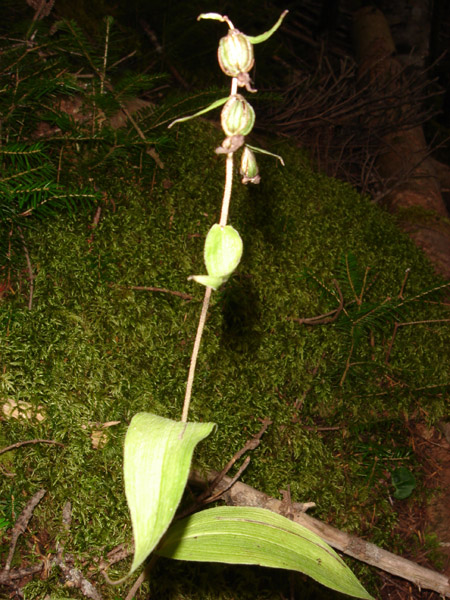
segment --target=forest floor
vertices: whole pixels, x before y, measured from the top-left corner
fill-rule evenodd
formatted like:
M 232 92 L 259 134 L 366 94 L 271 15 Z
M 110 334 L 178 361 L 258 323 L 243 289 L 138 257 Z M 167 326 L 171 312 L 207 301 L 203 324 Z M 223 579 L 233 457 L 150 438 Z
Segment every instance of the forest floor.
M 417 423 L 409 428 L 409 434 L 416 456 L 420 462 L 424 477 L 424 483 L 428 491 L 429 501 L 402 503 L 397 502 L 395 507 L 398 517 L 398 521 L 395 531 L 404 539 L 409 551 L 405 553 L 405 557 L 425 567 L 438 570 L 450 578 L 450 443 L 440 429 L 435 427 L 426 427 Z M 380 571 L 379 575 L 383 583 L 380 589 L 383 600 L 398 600 L 411 599 L 436 600 L 441 597 L 437 593 L 413 588 L 407 581 Z M 423 542 L 428 538 L 428 544 Z

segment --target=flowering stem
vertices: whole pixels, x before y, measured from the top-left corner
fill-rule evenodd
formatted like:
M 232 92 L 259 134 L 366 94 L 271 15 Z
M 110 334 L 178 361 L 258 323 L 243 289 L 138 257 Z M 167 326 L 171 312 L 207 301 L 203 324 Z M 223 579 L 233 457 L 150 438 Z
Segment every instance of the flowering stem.
M 212 289 L 208 285 L 206 288 L 192 353 L 189 370 L 183 407 L 181 421 L 186 423 L 190 404 L 197 360 L 199 350 L 207 315 Z M 224 192 L 222 202 L 221 215 L 219 225 L 225 228 L 227 221 L 232 188 L 233 170 L 233 153 L 228 153 L 226 160 L 226 171 Z M 237 94 L 237 79 L 233 77 L 231 87 L 231 95 Z
M 232 187 L 233 169 L 233 153 L 228 153 L 226 160 L 226 173 L 224 193 L 222 204 L 221 215 L 219 224 L 221 227 L 225 227 L 227 222 L 229 206 L 230 202 Z
M 211 287 L 206 287 L 203 303 L 200 316 L 195 340 L 191 358 L 185 396 L 181 420 L 183 422 L 187 422 L 187 418 L 188 414 L 191 397 L 193 383 L 194 379 L 197 360 L 199 350 L 209 305 L 212 289 Z
M 189 370 L 183 407 L 181 421 L 186 423 L 190 404 L 197 360 L 199 350 L 207 315 L 212 289 L 208 285 L 206 288 L 192 353 Z M 226 170 L 224 191 L 219 226 L 226 227 L 230 202 L 232 189 L 233 175 L 233 152 L 227 153 L 226 164 Z M 238 79 L 233 76 L 231 84 L 231 96 L 236 95 L 238 88 Z
M 226 160 L 226 172 L 224 193 L 222 203 L 221 215 L 219 223 L 221 227 L 225 227 L 227 222 L 228 217 L 228 213 L 231 196 L 232 187 L 233 169 L 233 153 L 228 153 Z M 232 78 L 231 91 L 231 95 L 236 95 L 237 91 L 237 86 L 238 82 L 236 78 Z

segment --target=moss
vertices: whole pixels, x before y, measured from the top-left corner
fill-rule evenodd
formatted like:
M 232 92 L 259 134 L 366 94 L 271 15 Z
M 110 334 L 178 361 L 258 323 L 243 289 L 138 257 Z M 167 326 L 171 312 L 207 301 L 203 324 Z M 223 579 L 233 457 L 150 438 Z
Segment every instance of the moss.
M 351 301 L 351 285 L 339 269 L 341 255 L 354 254 L 359 266 L 379 275 L 363 300 L 376 306 L 399 293 L 406 268 L 411 269 L 405 293 L 408 298 L 440 284 L 423 254 L 397 229 L 391 218 L 348 186 L 314 173 L 289 144 L 270 147 L 285 157 L 285 169 L 266 156 L 259 159 L 263 179 L 259 187 L 236 186 L 229 220 L 244 239 L 244 256 L 235 276 L 213 298 L 194 387 L 191 420 L 212 420 L 219 424 L 216 434 L 202 443 L 196 456 L 197 464 L 218 469 L 260 426 L 260 418 L 269 417 L 273 421 L 242 480 L 273 495 L 290 485 L 293 501 L 316 501 L 315 515 L 355 533 L 363 531 L 387 547 L 395 520 L 385 486 L 369 486 L 362 480 L 357 445 L 371 432 L 382 446 L 392 444 L 392 428 L 374 426 L 385 420 L 398 425 L 407 416 L 434 421 L 446 412 L 449 370 L 448 323 L 400 328 L 387 366 L 383 361 L 392 333 L 392 319 L 383 318 L 370 335 L 364 330 L 357 342 L 344 385 L 340 384 L 353 340 L 342 318 L 329 326 L 302 326 L 289 319 L 324 313 L 336 306 L 336 301 L 305 276 L 305 269 L 330 287 L 333 276 L 339 279 L 347 301 Z M 92 216 L 58 217 L 51 223 L 37 224 L 27 242 L 36 274 L 33 310 L 28 312 L 25 294 L 17 294 L 2 305 L 9 315 L 8 325 L 0 333 L 4 369 L 0 375 L 1 396 L 24 400 L 46 415 L 44 420 L 9 420 L 2 444 L 35 438 L 55 439 L 65 447 L 34 445 L 15 449 L 7 468 L 15 471 L 14 484 L 25 499 L 42 486 L 49 491 L 36 513 L 34 529 L 47 528 L 55 538 L 61 529 L 61 510 L 67 499 L 73 503 L 73 520 L 67 550 L 79 556 L 98 556 L 132 537 L 122 487 L 122 442 L 132 414 L 144 410 L 175 418 L 180 416 L 189 359 L 203 291 L 186 277 L 203 271 L 203 239 L 211 225 L 218 220 L 225 164 L 213 152 L 221 133 L 206 124 L 183 125 L 174 134 L 175 150 L 163 157 L 167 169 L 157 173 L 152 187 L 111 175 L 107 193 L 115 202 L 102 208 L 101 222 L 93 232 L 89 228 Z M 280 588 L 286 596 L 286 575 L 256 569 L 181 565 L 161 561 L 151 585 L 167 598 L 279 597 Z M 413 302 L 410 320 L 443 318 L 439 305 Z M 120 421 L 107 429 L 107 445 L 94 450 L 90 436 L 97 423 Z M 134 290 L 129 286 L 152 286 L 192 293 L 194 300 L 187 302 L 171 295 Z M 45 583 L 32 581 L 26 588 L 31 599 L 59 588 L 54 578 Z M 221 586 L 207 583 L 206 574 L 213 572 Z M 116 590 L 104 587 L 104 598 L 115 598 Z

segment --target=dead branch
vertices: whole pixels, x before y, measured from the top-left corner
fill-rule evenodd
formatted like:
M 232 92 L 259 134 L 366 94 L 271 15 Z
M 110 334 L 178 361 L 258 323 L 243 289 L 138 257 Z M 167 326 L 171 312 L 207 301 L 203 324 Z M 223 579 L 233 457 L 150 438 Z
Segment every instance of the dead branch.
M 309 516 L 302 509 L 303 505 L 295 502 L 291 505 L 292 520 L 314 532 L 334 548 L 350 556 L 377 568 L 410 581 L 420 588 L 433 590 L 450 599 L 450 581 L 447 577 L 387 551 L 373 544 L 355 536 L 349 534 Z M 285 509 L 282 501 L 271 497 L 241 482 L 237 482 L 223 494 L 223 498 L 228 505 L 243 506 L 252 506 L 269 509 L 279 514 Z M 196 484 L 204 487 L 209 485 L 218 474 L 213 471 L 209 472 L 205 478 L 198 471 L 192 471 L 189 480 L 192 484 Z M 230 479 L 226 475 L 218 485 L 219 490 L 228 486 Z
M 110 284 L 110 287 L 119 287 L 122 289 L 129 289 L 141 291 L 148 291 L 153 292 L 166 293 L 174 295 L 182 298 L 182 299 L 190 301 L 195 299 L 194 297 L 186 293 L 171 290 L 164 288 L 160 288 L 149 286 L 115 286 L 114 284 Z
M 65 447 L 62 443 L 52 440 L 38 439 L 34 439 L 32 440 L 27 440 L 15 443 L 9 446 L 2 449 L 0 449 L 0 455 L 4 453 L 20 447 L 25 445 L 32 444 L 43 443 L 57 445 L 63 448 Z
M 35 275 L 34 277 L 32 266 L 27 247 L 23 233 L 21 228 L 18 227 L 19 234 L 21 238 L 24 251 L 27 263 L 28 273 L 28 277 L 30 288 L 29 296 L 28 309 L 31 311 L 32 307 L 34 288 L 34 283 Z
M 64 542 L 57 542 L 57 554 L 50 559 L 46 558 L 38 564 L 28 567 L 11 570 L 11 565 L 18 539 L 20 535 L 24 533 L 32 516 L 34 510 L 47 491 L 41 488 L 31 499 L 21 513 L 15 524 L 12 532 L 10 548 L 4 569 L 0 573 L 0 584 L 11 586 L 14 580 L 46 571 L 53 566 L 58 566 L 61 570 L 64 578 L 83 593 L 85 597 L 95 600 L 102 600 L 101 594 L 96 589 L 83 575 L 80 570 L 68 565 L 68 562 L 74 563 L 73 555 L 67 554 L 63 556 Z M 71 505 L 68 501 L 64 507 L 62 517 L 63 528 L 66 534 L 69 530 L 71 521 Z M 42 442 L 48 442 L 48 440 L 32 440 L 27 443 Z
M 385 363 L 388 364 L 390 356 L 396 335 L 399 327 L 423 324 L 432 324 L 439 323 L 450 322 L 450 319 L 435 319 L 431 320 L 426 320 L 407 322 L 400 323 L 395 321 L 393 334 L 388 347 L 385 358 Z
M 408 65 L 392 70 L 381 80 L 366 79 L 359 77 L 356 63 L 346 55 L 332 64 L 322 48 L 317 48 L 315 67 L 298 58 L 301 69 L 294 70 L 290 83 L 276 92 L 282 95 L 282 102 L 268 109 L 266 114 L 258 119 L 259 126 L 264 129 L 275 124 L 279 135 L 296 139 L 299 145 L 311 149 L 313 161 L 317 168 L 332 177 L 343 179 L 359 189 L 364 194 L 369 193 L 375 197 L 381 193 L 386 196 L 392 185 L 406 181 L 406 174 L 398 174 L 389 181 L 380 175 L 375 159 L 385 150 L 384 137 L 394 132 L 418 127 L 433 117 L 437 111 L 424 102 L 441 93 L 431 75 L 436 63 L 426 69 L 413 69 Z M 287 72 L 292 73 L 292 68 L 286 63 Z
M 73 567 L 68 566 L 66 562 L 70 559 L 73 560 L 72 555 L 65 555 L 64 558 L 56 555 L 50 562 L 50 564 L 58 566 L 61 570 L 66 582 L 70 582 L 73 586 L 77 588 L 82 592 L 84 596 L 93 600 L 102 600 L 102 596 L 96 589 L 93 584 L 86 579 L 80 570 Z
M 8 581 L 12 561 L 19 536 L 24 533 L 32 516 L 34 509 L 46 493 L 46 489 L 41 489 L 33 495 L 33 496 L 22 511 L 17 520 L 13 528 L 11 539 L 10 547 L 5 566 L 2 572 L 0 572 L 0 583 L 4 583 Z
M 288 319 L 301 324 L 317 325 L 320 324 L 329 324 L 335 322 L 344 308 L 344 298 L 342 292 L 338 283 L 336 279 L 333 279 L 333 283 L 338 291 L 339 299 L 339 306 L 335 309 L 324 314 L 313 317 L 307 318 L 294 318 L 292 317 Z

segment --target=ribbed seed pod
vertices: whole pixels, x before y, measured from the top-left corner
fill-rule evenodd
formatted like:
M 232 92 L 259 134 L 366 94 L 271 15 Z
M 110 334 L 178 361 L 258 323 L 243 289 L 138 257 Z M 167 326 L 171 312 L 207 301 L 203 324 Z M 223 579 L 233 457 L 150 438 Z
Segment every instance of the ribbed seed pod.
M 253 46 L 247 36 L 235 29 L 230 29 L 227 35 L 220 40 L 218 50 L 218 59 L 220 67 L 225 74 L 232 77 L 236 77 L 241 73 L 248 73 L 254 65 L 254 59 Z
M 248 146 L 245 146 L 241 158 L 241 162 L 240 173 L 243 177 L 242 179 L 242 183 L 246 184 L 250 182 L 256 184 L 260 182 L 259 170 L 254 153 Z
M 221 122 L 223 130 L 228 137 L 236 135 L 246 135 L 252 130 L 255 120 L 255 114 L 253 109 L 243 96 L 239 94 L 231 96 L 224 106 L 221 113 Z

